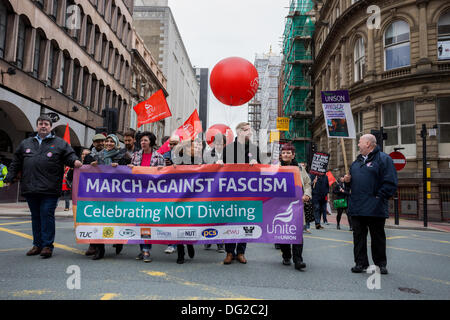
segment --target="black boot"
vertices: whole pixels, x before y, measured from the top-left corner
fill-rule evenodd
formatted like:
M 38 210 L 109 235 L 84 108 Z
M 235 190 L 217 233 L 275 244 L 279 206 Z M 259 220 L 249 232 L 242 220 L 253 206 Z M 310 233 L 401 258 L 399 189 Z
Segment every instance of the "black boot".
M 184 257 L 185 255 L 184 249 L 184 245 L 177 245 L 177 256 L 178 254 L 177 260 L 177 264 L 183 264 L 185 261 Z
M 99 244 L 95 245 L 95 253 L 93 257 L 93 260 L 98 260 L 103 258 L 105 253 L 105 245 L 103 244 Z
M 121 252 L 123 248 L 123 244 L 115 244 L 116 255 L 120 254 L 120 252 Z

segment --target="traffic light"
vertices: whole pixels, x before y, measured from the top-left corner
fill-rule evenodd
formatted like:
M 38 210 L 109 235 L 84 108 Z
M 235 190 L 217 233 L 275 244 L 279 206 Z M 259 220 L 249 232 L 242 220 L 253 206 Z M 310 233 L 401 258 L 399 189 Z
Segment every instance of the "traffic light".
M 375 136 L 377 141 L 377 144 L 380 148 L 382 152 L 383 149 L 383 141 L 386 140 L 387 140 L 387 133 L 383 132 L 383 127 L 381 127 L 380 130 L 371 130 L 371 134 Z

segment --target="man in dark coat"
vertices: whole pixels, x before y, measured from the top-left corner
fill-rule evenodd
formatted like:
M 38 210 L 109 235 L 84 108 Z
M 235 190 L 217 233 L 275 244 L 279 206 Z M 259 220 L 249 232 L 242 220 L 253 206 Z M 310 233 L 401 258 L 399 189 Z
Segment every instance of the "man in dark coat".
M 366 134 L 360 138 L 358 146 L 360 150 L 360 154 L 350 167 L 350 174 L 346 175 L 344 179 L 346 183 L 350 183 L 351 191 L 349 202 L 348 214 L 351 216 L 353 227 L 354 251 L 354 256 L 356 265 L 350 270 L 355 273 L 360 273 L 365 271 L 369 265 L 367 253 L 367 234 L 370 230 L 371 240 L 371 250 L 374 263 L 380 268 L 381 274 L 387 274 L 386 241 L 386 236 L 384 230 L 385 220 L 389 217 L 388 212 L 388 199 L 394 195 L 397 189 L 398 180 L 396 170 L 392 160 L 386 153 L 382 152 L 377 145 L 375 136 L 371 134 Z
M 44 258 L 50 258 L 52 254 L 55 235 L 55 211 L 58 200 L 61 195 L 64 172 L 64 166 L 81 168 L 82 164 L 78 159 L 74 151 L 67 142 L 51 133 L 52 121 L 47 115 L 41 115 L 37 120 L 37 135 L 23 140 L 16 151 L 7 176 L 5 182 L 9 184 L 17 180 L 20 172 L 21 174 L 21 180 L 22 194 L 26 199 L 32 215 L 33 248 L 27 252 L 28 257 L 39 254 Z
M 245 122 L 240 122 L 236 128 L 237 136 L 234 142 L 229 144 L 224 150 L 223 161 L 225 163 L 246 163 L 252 165 L 259 163 L 259 148 L 250 142 L 252 132 L 249 123 Z M 227 254 L 223 264 L 231 264 L 234 258 L 241 263 L 245 264 L 247 261 L 245 257 L 246 243 L 227 243 L 225 246 L 225 250 Z
M 323 217 L 324 223 L 327 223 L 327 196 L 329 192 L 329 182 L 328 178 L 326 174 L 318 175 L 310 174 L 311 183 L 312 191 L 312 199 L 316 229 L 325 229 L 321 226 L 320 221 L 321 217 Z

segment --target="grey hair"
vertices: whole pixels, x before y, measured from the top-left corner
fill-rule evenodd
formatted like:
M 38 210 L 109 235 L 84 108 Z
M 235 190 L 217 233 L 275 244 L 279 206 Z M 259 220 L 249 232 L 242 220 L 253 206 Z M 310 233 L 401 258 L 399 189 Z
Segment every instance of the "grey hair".
M 361 137 L 361 138 L 367 140 L 369 143 L 370 141 L 371 146 L 375 146 L 377 145 L 377 141 L 375 136 L 372 134 L 366 134 Z

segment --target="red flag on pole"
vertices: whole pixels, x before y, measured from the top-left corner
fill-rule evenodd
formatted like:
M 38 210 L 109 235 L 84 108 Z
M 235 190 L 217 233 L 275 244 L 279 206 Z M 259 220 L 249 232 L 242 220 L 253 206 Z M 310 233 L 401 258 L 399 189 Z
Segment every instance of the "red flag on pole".
M 193 139 L 198 133 L 202 132 L 202 128 L 200 119 L 196 108 L 189 118 L 185 121 L 183 125 L 176 130 L 175 134 L 179 136 L 181 141 L 188 139 Z M 170 139 L 169 139 L 158 149 L 158 153 L 163 154 L 170 151 L 169 143 Z
M 177 129 L 176 133 L 180 138 L 180 140 L 194 139 L 197 135 L 198 133 L 202 132 L 202 127 L 200 119 L 196 108 L 194 111 L 184 124 Z
M 329 186 L 333 185 L 336 181 L 335 177 L 333 175 L 329 170 L 326 174 L 328 178 L 329 184 Z
M 138 124 L 138 128 L 144 124 L 156 122 L 168 117 L 172 116 L 163 91 L 161 88 L 160 90 L 153 94 L 149 99 L 138 104 L 133 108 L 137 115 Z
M 67 123 L 63 139 L 70 145 L 71 145 L 70 137 L 70 133 L 69 124 Z

